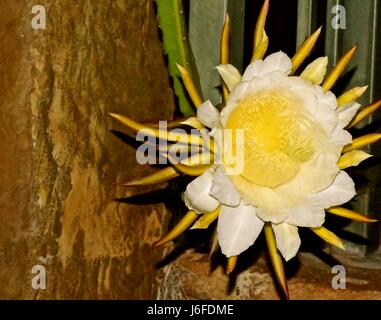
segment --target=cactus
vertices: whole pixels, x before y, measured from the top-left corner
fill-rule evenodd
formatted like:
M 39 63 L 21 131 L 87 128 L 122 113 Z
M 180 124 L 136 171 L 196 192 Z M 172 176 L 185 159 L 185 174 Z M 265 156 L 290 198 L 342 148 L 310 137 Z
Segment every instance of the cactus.
M 197 69 L 195 63 L 193 54 L 189 42 L 183 7 L 182 0 L 156 0 L 159 26 L 162 32 L 164 52 L 168 57 L 168 67 L 169 73 L 173 80 L 173 86 L 175 94 L 178 99 L 180 110 L 185 117 L 194 114 L 191 101 L 181 80 L 181 76 L 177 67 L 177 63 L 187 69 L 196 85 L 201 96 L 200 82 Z

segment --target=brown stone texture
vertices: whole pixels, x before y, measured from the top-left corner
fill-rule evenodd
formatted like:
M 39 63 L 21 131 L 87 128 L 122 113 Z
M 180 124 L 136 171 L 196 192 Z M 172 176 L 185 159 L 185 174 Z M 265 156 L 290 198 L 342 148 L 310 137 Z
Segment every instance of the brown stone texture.
M 0 299 L 129 299 L 156 298 L 159 277 L 154 265 L 162 259 L 163 249 L 153 250 L 151 245 L 161 236 L 169 220 L 164 204 L 146 205 L 132 205 L 113 200 L 127 195 L 127 190 L 114 184 L 148 172 L 148 167 L 136 165 L 134 148 L 120 139 L 110 129 L 123 129 L 108 116 L 108 112 L 122 113 L 140 121 L 172 118 L 174 103 L 158 33 L 153 0 L 104 0 L 100 1 L 42 0 L 37 3 L 46 7 L 47 30 L 34 30 L 31 25 L 33 1 L 2 0 L 0 4 L 0 180 Z M 47 290 L 34 290 L 31 285 L 32 269 L 36 264 L 45 266 L 47 273 Z
M 252 265 L 246 265 L 251 259 L 247 256 L 237 264 L 237 272 L 228 277 L 225 273 L 225 259 L 216 259 L 221 261 L 214 263 L 209 260 L 208 255 L 190 250 L 186 251 L 177 259 L 165 269 L 165 276 L 160 288 L 160 297 L 168 299 L 188 299 L 247 300 L 279 300 L 282 296 L 275 285 L 269 263 L 265 254 L 258 254 Z M 338 256 L 336 260 L 328 255 L 324 257 L 330 257 L 331 262 L 324 261 L 317 256 L 309 253 L 301 253 L 286 265 L 290 299 L 295 300 L 381 300 L 381 269 L 353 267 L 353 261 L 349 262 L 345 256 Z M 332 272 L 333 265 L 341 265 L 345 267 L 345 288 L 334 288 L 331 282 L 338 283 L 334 278 L 337 274 Z

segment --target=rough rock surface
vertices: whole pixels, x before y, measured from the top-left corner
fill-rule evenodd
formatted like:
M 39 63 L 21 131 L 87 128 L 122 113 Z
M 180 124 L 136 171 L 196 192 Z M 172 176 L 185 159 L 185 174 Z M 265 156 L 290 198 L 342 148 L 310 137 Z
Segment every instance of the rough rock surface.
M 207 254 L 197 253 L 191 249 L 184 252 L 181 256 L 165 269 L 166 276 L 161 287 L 162 294 L 169 299 L 214 299 L 245 300 L 249 299 L 260 300 L 280 300 L 280 294 L 274 283 L 269 265 L 264 254 L 259 255 L 252 266 L 246 266 L 247 261 L 238 261 L 237 267 L 238 272 L 229 277 L 225 273 L 224 267 L 225 259 L 216 259 L 221 261 L 211 264 Z M 368 269 L 352 267 L 346 263 L 341 264 L 346 268 L 346 278 L 345 289 L 333 289 L 332 280 L 336 273 L 332 273 L 332 263 L 326 263 L 314 255 L 307 253 L 302 253 L 287 265 L 290 299 L 295 300 L 354 300 L 358 299 L 381 300 L 381 269 Z

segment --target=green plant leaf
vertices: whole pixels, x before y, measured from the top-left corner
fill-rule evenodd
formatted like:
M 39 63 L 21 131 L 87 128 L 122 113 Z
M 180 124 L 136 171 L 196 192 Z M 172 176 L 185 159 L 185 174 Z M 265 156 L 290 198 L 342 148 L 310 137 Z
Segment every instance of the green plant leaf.
M 189 0 L 189 38 L 199 72 L 201 87 L 205 99 L 209 99 L 215 105 L 222 103 L 221 86 L 222 84 L 220 76 L 215 67 L 221 63 L 220 58 L 220 39 L 225 17 L 227 13 L 230 15 L 230 34 L 229 63 L 235 66 L 242 73 L 244 50 L 244 28 L 245 6 L 245 0 Z
M 187 69 L 191 76 L 201 95 L 200 82 L 192 51 L 189 42 L 187 29 L 185 21 L 183 5 L 181 0 L 156 0 L 159 26 L 162 31 L 164 51 L 168 58 L 168 63 L 169 73 L 173 80 L 174 92 L 178 98 L 180 109 L 184 116 L 189 116 L 195 113 L 191 101 L 181 80 L 180 74 L 176 64 L 180 64 Z

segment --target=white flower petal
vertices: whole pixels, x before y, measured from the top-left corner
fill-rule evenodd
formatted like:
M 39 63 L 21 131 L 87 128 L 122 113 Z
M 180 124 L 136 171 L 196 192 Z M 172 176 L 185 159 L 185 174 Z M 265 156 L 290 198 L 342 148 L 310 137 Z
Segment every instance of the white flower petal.
M 211 169 L 209 169 L 190 183 L 188 185 L 184 194 L 184 201 L 188 208 L 198 213 L 205 213 L 214 211 L 219 205 L 218 201 L 209 195 L 211 188 L 213 179 L 214 171 Z
M 273 210 L 269 208 L 262 207 L 258 207 L 257 210 L 257 214 L 263 221 L 267 222 L 278 223 L 282 223 L 287 217 L 287 212 L 281 210 L 277 208 Z
M 284 52 L 280 51 L 278 52 L 270 55 L 263 61 L 264 63 L 263 70 L 261 71 L 265 73 L 265 74 L 269 73 L 273 71 L 280 71 L 286 74 L 287 75 L 291 73 L 292 67 L 292 61 Z
M 317 112 L 315 116 L 316 120 L 319 124 L 326 134 L 327 136 L 331 136 L 336 127 L 338 123 L 338 117 L 337 112 L 328 105 L 323 103 L 320 103 L 318 107 Z
M 288 190 L 284 191 L 279 191 L 278 189 L 274 189 L 254 184 L 242 177 L 237 175 L 238 176 L 230 176 L 235 186 L 240 193 L 242 198 L 245 202 L 257 206 L 257 215 L 261 218 L 263 218 L 268 221 L 274 220 L 281 222 L 286 218 L 278 209 L 286 207 L 291 207 L 298 206 L 300 202 L 303 198 L 301 194 L 294 191 L 288 192 Z M 275 214 L 275 216 L 270 216 L 270 214 Z M 278 217 L 279 213 L 283 216 Z M 267 208 L 272 208 L 272 210 L 268 210 Z M 262 212 L 262 210 L 266 210 L 266 212 Z
M 255 89 L 258 93 L 258 91 L 261 91 L 265 89 L 272 89 L 277 87 L 284 86 L 286 84 L 284 83 L 288 81 L 288 76 L 284 73 L 278 70 L 274 70 L 274 71 L 268 73 L 261 78 L 258 79 L 263 79 L 260 81 L 264 82 L 264 80 L 267 80 L 266 86 L 262 86 L 264 87 L 260 90 L 257 90 L 255 86 L 254 87 L 253 82 L 252 80 L 251 85 L 249 89 L 249 93 L 253 93 Z
M 232 106 L 237 106 L 235 105 L 241 101 L 241 100 L 247 96 L 247 92 L 249 87 L 250 82 L 248 81 L 243 81 L 238 84 L 235 87 L 231 93 L 230 93 L 226 106 L 223 110 Z
M 332 185 L 320 192 L 313 194 L 308 195 L 307 198 L 310 205 L 321 207 L 326 209 L 331 207 L 340 205 L 345 203 L 349 201 L 356 195 L 355 186 L 353 181 L 348 174 L 344 171 L 340 171 L 340 172 L 335 179 Z
M 256 77 L 261 77 L 263 73 L 262 71 L 263 67 L 263 61 L 261 60 L 256 60 L 248 66 L 245 71 L 242 78 L 243 81 L 247 81 L 251 80 Z
M 235 207 L 239 205 L 241 201 L 241 197 L 238 191 L 234 186 L 232 182 L 228 176 L 224 172 L 222 167 L 219 167 L 214 175 L 212 186 L 209 195 L 213 197 L 217 200 L 222 204 L 228 206 Z
M 361 106 L 359 103 L 355 102 L 348 105 L 341 107 L 343 108 L 338 109 L 338 113 L 339 123 L 342 127 L 342 128 L 346 127 L 355 116 L 359 110 Z
M 242 78 L 244 81 L 253 79 L 255 77 L 262 77 L 270 73 L 275 71 L 279 71 L 287 75 L 291 72 L 292 67 L 292 63 L 290 58 L 286 54 L 281 51 L 270 55 L 263 61 L 261 60 L 256 60 L 248 66 Z
M 311 92 L 312 93 L 316 96 L 316 91 L 314 87 L 307 81 L 302 78 L 295 76 L 290 76 L 287 78 L 287 82 L 285 84 L 288 88 L 292 90 L 296 89 L 300 89 Z
M 332 143 L 333 143 L 339 146 L 344 146 L 349 144 L 352 143 L 352 135 L 347 131 L 342 128 L 340 124 L 338 124 L 333 131 L 330 139 Z
M 288 261 L 296 255 L 299 249 L 301 242 L 298 232 L 298 227 L 290 225 L 286 223 L 282 223 L 277 225 L 272 223 L 272 228 L 273 228 L 276 240 L 277 247 L 286 261 Z
M 319 105 L 318 106 L 318 101 L 314 93 L 309 90 L 307 90 L 304 88 L 291 88 L 292 91 L 300 102 L 301 106 L 303 106 L 308 112 L 311 116 L 312 119 L 315 119 L 316 115 L 317 114 Z
M 287 217 L 285 221 L 289 224 L 301 227 L 319 227 L 324 224 L 325 218 L 325 209 L 311 206 L 301 206 L 298 207 L 283 209 L 287 214 Z
M 327 136 L 331 136 L 338 122 L 338 116 L 333 103 L 331 95 L 326 96 L 325 92 L 315 89 L 318 86 L 313 86 L 304 79 L 297 77 L 286 77 L 286 81 L 281 84 L 293 93 L 300 102 L 301 108 L 309 112 L 308 113 L 307 117 L 314 122 L 318 123 L 319 125 L 324 131 Z M 271 83 L 275 82 L 273 79 Z
M 313 86 L 316 95 L 319 101 L 319 103 L 322 103 L 328 105 L 333 109 L 335 110 L 337 107 L 337 99 L 335 95 L 330 91 L 325 92 L 321 86 L 316 85 L 314 86 Z
M 210 128 L 218 127 L 219 123 L 219 112 L 215 106 L 208 100 L 207 101 L 197 108 L 197 117 L 200 121 L 202 123 L 206 126 Z
M 278 189 L 281 191 L 286 191 L 297 194 L 304 194 L 315 193 L 325 189 L 330 186 L 337 175 L 340 171 L 337 165 L 337 163 L 339 156 L 335 157 L 331 155 L 324 152 L 318 154 L 312 159 L 302 165 L 300 170 L 293 180 L 286 184 L 279 187 Z
M 217 228 L 218 240 L 223 254 L 228 257 L 234 256 L 238 255 L 250 247 L 255 241 L 259 235 L 265 223 L 257 217 L 255 207 L 244 205 L 242 201 L 241 204 L 237 207 L 222 206 L 221 211 L 219 215 Z
M 240 73 L 233 65 L 229 64 L 222 64 L 216 67 L 218 71 L 223 80 L 227 86 L 230 92 L 231 92 L 238 83 L 242 80 L 242 76 Z

